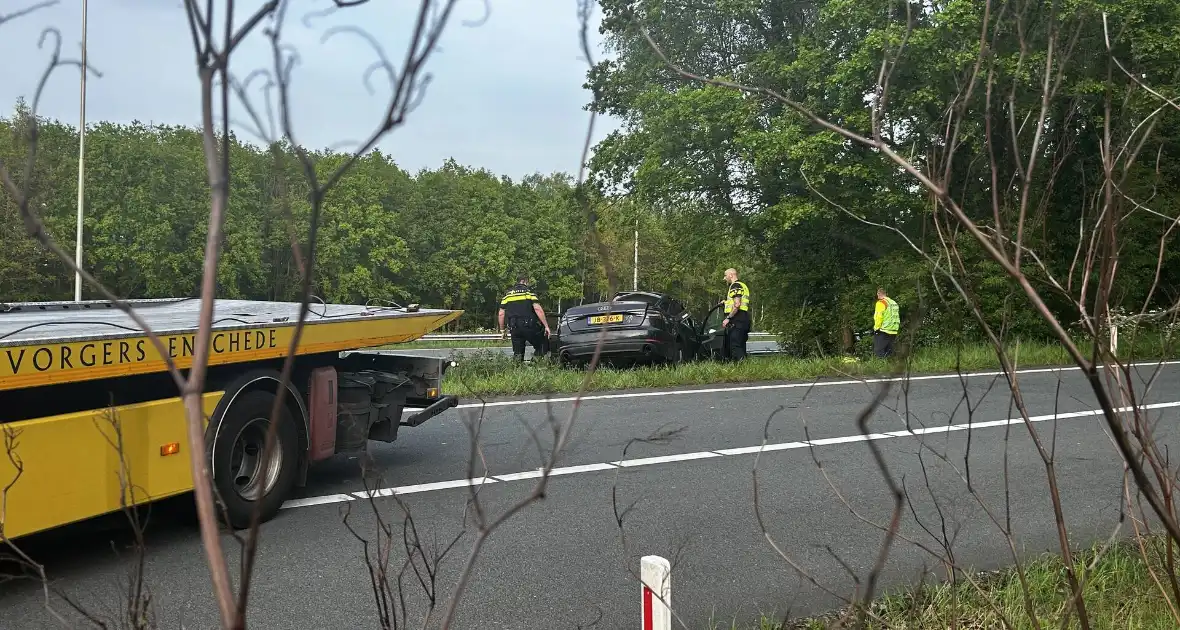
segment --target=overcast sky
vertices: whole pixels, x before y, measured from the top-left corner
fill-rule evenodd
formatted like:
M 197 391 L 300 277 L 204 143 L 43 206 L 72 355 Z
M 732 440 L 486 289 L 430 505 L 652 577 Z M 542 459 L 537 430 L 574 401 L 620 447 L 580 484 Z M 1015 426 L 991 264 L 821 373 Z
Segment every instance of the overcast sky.
M 438 167 L 447 157 L 517 179 L 532 172 L 576 172 L 589 114 L 583 108 L 591 96 L 582 86 L 588 69 L 580 48 L 577 0 L 487 0 L 462 0 L 426 69 L 434 75 L 423 102 L 405 124 L 378 146 L 409 171 Z M 87 122 L 100 120 L 195 125 L 199 122 L 199 89 L 188 26 L 180 0 L 91 0 L 88 13 L 88 62 L 104 75 L 87 79 Z M 299 51 L 300 62 L 294 71 L 293 98 L 297 141 L 313 149 L 362 140 L 376 125 L 390 93 L 388 82 L 373 76 L 374 95 L 369 94 L 363 81 L 364 70 L 377 58 L 369 47 L 355 35 L 341 35 L 321 44 L 320 37 L 328 26 L 357 24 L 383 43 L 391 59 L 403 59 L 419 0 L 378 0 L 304 23 L 306 14 L 331 4 L 328 0 L 297 0 L 287 20 L 285 39 Z M 61 31 L 64 55 L 80 55 L 82 34 L 81 0 L 65 0 L 0 27 L 0 58 L 8 60 L 0 71 L 0 100 L 8 113 L 20 95 L 30 101 L 49 49 L 36 48 L 43 29 L 52 26 Z M 65 67 L 52 77 L 41 100 L 40 114 L 77 124 L 79 114 L 79 72 Z M 260 32 L 235 55 L 234 70 L 239 79 L 270 64 L 270 48 Z M 595 60 L 603 58 L 595 13 L 590 34 Z M 595 129 L 595 142 L 616 126 L 616 121 L 599 117 Z M 4 13 L 32 4 L 35 0 L 4 0 Z M 261 2 L 240 0 L 238 13 L 244 14 Z M 240 106 L 233 116 L 246 118 Z

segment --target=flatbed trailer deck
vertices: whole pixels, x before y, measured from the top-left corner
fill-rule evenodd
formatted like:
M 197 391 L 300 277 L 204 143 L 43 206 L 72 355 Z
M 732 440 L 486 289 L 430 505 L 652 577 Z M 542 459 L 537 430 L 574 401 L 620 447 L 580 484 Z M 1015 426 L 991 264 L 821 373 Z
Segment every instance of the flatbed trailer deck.
M 183 405 L 160 350 L 134 321 L 108 301 L 0 304 L 0 422 L 4 443 L 0 461 L 0 534 L 13 538 L 192 490 Z M 343 452 L 363 450 L 368 440 L 394 441 L 400 426 L 416 426 L 459 402 L 440 392 L 449 359 L 363 351 L 368 348 L 415 340 L 462 315 L 456 310 L 312 303 L 298 346 L 295 373 L 287 387 L 278 428 L 277 456 L 268 468 L 259 462 L 262 439 L 298 317 L 299 303 L 217 299 L 214 310 L 205 398 L 207 455 L 215 489 L 228 524 L 242 527 L 257 502 L 265 519 L 271 518 L 296 485 L 303 484 L 310 464 Z M 201 301 L 197 298 L 131 301 L 179 370 L 191 368 Z

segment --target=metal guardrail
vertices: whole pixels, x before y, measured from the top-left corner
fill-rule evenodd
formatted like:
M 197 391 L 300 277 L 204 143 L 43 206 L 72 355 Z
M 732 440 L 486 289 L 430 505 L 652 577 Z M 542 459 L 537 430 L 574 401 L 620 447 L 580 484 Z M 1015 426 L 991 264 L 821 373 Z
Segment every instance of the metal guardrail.
M 493 333 L 484 334 L 472 333 L 470 334 L 427 334 L 419 338 L 420 341 L 486 341 L 501 340 L 501 335 Z M 749 336 L 751 339 L 755 337 L 773 337 L 773 333 L 757 332 L 759 333 L 751 332 Z

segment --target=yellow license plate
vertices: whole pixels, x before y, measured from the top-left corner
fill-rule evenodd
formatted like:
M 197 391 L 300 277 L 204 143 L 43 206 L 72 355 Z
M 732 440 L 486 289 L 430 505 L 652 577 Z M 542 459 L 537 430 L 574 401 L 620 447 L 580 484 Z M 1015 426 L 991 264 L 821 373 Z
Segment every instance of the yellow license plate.
M 624 321 L 624 314 L 611 314 L 609 315 L 592 316 L 588 319 L 590 324 L 616 323 Z

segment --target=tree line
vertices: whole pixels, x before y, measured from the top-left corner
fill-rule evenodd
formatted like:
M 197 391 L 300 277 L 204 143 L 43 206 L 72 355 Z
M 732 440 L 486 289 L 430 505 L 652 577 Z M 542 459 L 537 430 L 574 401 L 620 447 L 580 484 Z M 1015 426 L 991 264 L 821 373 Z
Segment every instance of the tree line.
M 1069 327 L 1080 319 L 1079 300 L 1093 314 L 1099 263 L 1118 259 L 1112 306 L 1130 312 L 1167 310 L 1180 301 L 1180 229 L 1180 111 L 1134 87 L 1145 76 L 1165 100 L 1180 93 L 1180 7 L 1169 0 L 1024 6 L 1020 11 L 967 0 L 922 4 L 820 0 L 798 3 L 602 0 L 603 30 L 616 55 L 588 72 L 595 110 L 622 119 L 624 126 L 595 147 L 589 187 L 579 192 L 568 174 L 531 175 L 518 182 L 451 161 L 411 175 L 378 150 L 364 157 L 325 201 L 314 293 L 326 301 L 361 303 L 384 300 L 466 309 L 460 327 L 491 326 L 499 297 L 520 270 L 532 273 L 548 312 L 605 297 L 607 259 L 622 289 L 631 288 L 633 234 L 639 231 L 639 288 L 672 291 L 699 314 L 724 296 L 723 269 L 736 266 L 753 291 L 760 328 L 779 332 L 799 347 L 826 352 L 847 348 L 871 323 L 875 288 L 884 287 L 902 306 L 904 322 L 920 322 L 917 341 L 927 343 L 980 338 L 974 307 L 1007 335 L 1048 337 L 1050 325 L 1024 300 L 1021 288 L 966 230 L 938 218 L 936 199 L 878 152 L 816 125 L 769 93 L 789 94 L 818 117 L 868 135 L 883 59 L 896 55 L 881 123 L 892 146 L 924 170 L 950 163 L 944 181 L 971 219 L 994 230 L 995 247 L 1011 249 L 1017 232 L 1025 251 L 1020 267 L 1044 294 L 1053 317 Z M 199 278 L 207 201 L 200 136 L 186 127 L 101 123 L 87 130 L 85 265 L 126 298 L 193 295 Z M 290 242 L 306 239 L 308 210 L 306 181 L 291 147 L 250 145 L 234 138 L 231 197 L 219 293 L 224 297 L 295 300 L 298 277 Z M 44 120 L 35 172 L 34 203 L 60 244 L 73 245 L 78 130 L 60 121 Z M 11 200 L 3 200 L 0 294 L 7 300 L 69 299 L 73 275 L 23 234 Z M 27 107 L 4 120 L 2 159 L 18 160 L 26 150 Z M 985 21 L 1020 26 L 989 29 L 987 84 L 966 93 Z M 686 79 L 667 65 L 670 60 L 701 76 L 725 78 L 766 92 L 743 91 Z M 1115 241 L 1094 238 L 1108 206 L 1118 212 Z M 312 158 L 325 172 L 346 156 L 320 150 Z M 1104 187 L 1105 168 L 1126 161 L 1126 176 Z M 1057 85 L 1040 123 L 1036 117 L 1045 84 Z M 603 247 L 595 247 L 581 198 L 586 200 Z M 1108 119 L 1121 144 L 1104 154 Z M 1128 72 L 1112 71 L 1106 40 Z M 953 164 L 946 159 L 949 128 L 956 142 Z M 1039 166 L 1028 179 L 1020 175 L 1033 158 Z
M 499 300 L 520 271 L 532 274 L 547 313 L 609 295 L 602 249 L 607 250 L 621 291 L 633 287 L 633 235 L 639 227 L 638 288 L 671 291 L 701 313 L 723 296 L 723 270 L 745 260 L 734 255 L 742 246 L 726 236 L 727 227 L 704 210 L 662 208 L 594 194 L 591 205 L 601 249 L 592 240 L 584 204 L 576 198 L 573 178 L 564 173 L 534 174 L 517 181 L 448 160 L 438 168 L 408 173 L 388 154 L 373 150 L 356 164 L 325 199 L 319 231 L 313 294 L 326 301 L 361 304 L 391 302 L 466 310 L 456 327 L 492 327 Z M 83 264 L 118 295 L 127 299 L 198 295 L 209 201 L 200 130 L 186 126 L 101 123 L 86 127 Z M 310 211 L 306 176 L 291 146 L 259 146 L 231 137 L 231 190 L 218 283 L 219 298 L 297 301 L 300 277 L 292 242 L 303 252 Z M 37 158 L 33 169 L 32 203 L 56 241 L 71 252 L 76 239 L 78 128 L 57 120 L 38 118 Z M 0 211 L 0 301 L 70 300 L 73 295 L 73 273 L 26 235 L 14 200 L 4 195 Z M 0 119 L 0 160 L 22 165 L 27 154 L 32 111 L 21 101 L 12 116 Z M 312 152 L 316 170 L 328 173 L 348 157 L 341 152 Z

